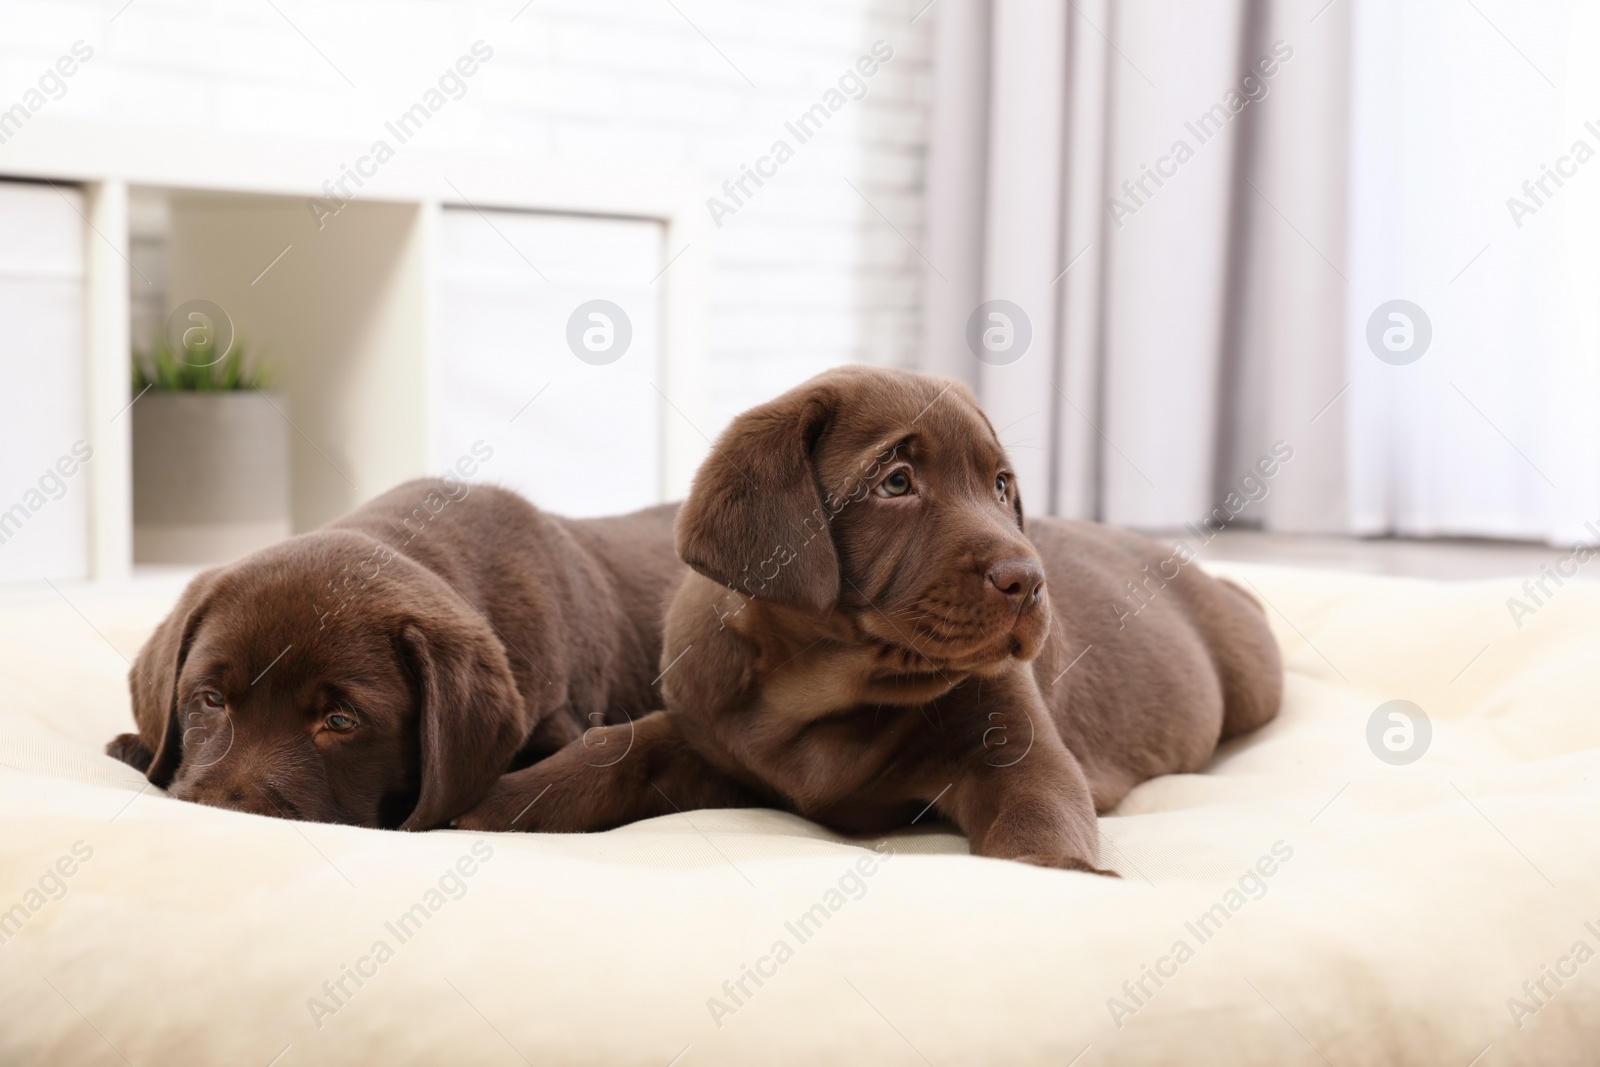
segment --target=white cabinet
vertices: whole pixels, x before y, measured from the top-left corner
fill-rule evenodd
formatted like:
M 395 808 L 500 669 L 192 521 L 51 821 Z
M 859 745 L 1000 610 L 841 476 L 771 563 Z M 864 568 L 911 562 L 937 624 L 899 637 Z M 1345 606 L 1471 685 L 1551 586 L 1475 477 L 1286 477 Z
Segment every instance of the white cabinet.
M 0 410 L 0 581 L 79 578 L 88 574 L 88 518 L 90 446 L 86 410 L 84 197 L 76 187 L 0 181 Z

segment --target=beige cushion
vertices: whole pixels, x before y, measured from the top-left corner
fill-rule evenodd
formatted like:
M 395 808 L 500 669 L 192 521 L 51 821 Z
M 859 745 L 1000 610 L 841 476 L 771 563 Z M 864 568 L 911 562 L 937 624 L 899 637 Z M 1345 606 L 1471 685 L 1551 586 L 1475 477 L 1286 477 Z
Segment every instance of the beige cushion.
M 1600 657 L 1600 586 L 1569 583 L 1517 628 L 1506 606 L 1513 582 L 1449 584 L 1221 564 L 1264 594 L 1288 664 L 1287 702 L 1279 721 L 1222 751 L 1207 774 L 1150 781 L 1102 823 L 1105 859 L 1122 881 L 968 857 L 963 839 L 932 825 L 877 841 L 849 842 L 793 816 L 769 811 L 692 812 L 593 836 L 401 834 L 275 820 L 176 803 L 100 752 L 109 736 L 131 728 L 121 655 L 130 657 L 177 592 L 172 583 L 132 592 L 63 586 L 76 608 L 49 590 L 0 607 L 1 908 L 12 909 L 0 949 L 1 1063 L 271 1064 L 417 1063 L 870 1064 L 1413 1063 L 1480 1064 L 1593 1062 L 1600 1039 Z M 1411 766 L 1380 762 L 1367 743 L 1368 718 L 1390 699 L 1412 700 L 1431 718 L 1431 747 Z

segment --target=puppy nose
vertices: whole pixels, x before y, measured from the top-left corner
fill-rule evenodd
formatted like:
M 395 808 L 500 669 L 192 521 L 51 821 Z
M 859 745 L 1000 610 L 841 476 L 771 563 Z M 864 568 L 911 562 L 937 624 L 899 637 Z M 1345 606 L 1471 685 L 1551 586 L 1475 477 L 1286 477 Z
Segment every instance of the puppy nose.
M 1039 601 L 1046 580 L 1041 564 L 1034 559 L 1012 559 L 998 562 L 992 566 L 987 575 L 991 584 L 1014 603 L 1030 605 Z

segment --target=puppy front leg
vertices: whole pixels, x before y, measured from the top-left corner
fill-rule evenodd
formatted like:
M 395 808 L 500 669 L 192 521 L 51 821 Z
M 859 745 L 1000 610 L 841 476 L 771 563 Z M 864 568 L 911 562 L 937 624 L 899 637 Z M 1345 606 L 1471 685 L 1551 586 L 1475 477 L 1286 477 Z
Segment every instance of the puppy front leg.
M 125 733 L 119 735 L 106 745 L 106 754 L 125 763 L 142 773 L 147 773 L 153 760 L 153 753 L 144 744 L 137 734 Z
M 689 744 L 668 712 L 654 712 L 632 723 L 596 728 L 539 763 L 501 777 L 477 806 L 454 821 L 453 827 L 470 830 L 548 832 L 589 832 L 605 830 L 646 818 L 694 809 L 761 806 L 762 799 L 709 764 Z
M 1093 798 L 1081 765 L 1059 737 L 1042 708 L 1030 715 L 1026 709 L 1007 710 L 1004 717 L 1014 722 L 1031 718 L 1032 737 L 1025 750 L 1018 744 L 982 748 L 964 768 L 939 808 L 967 834 L 973 854 L 1015 860 L 1042 866 L 1078 870 L 1117 877 L 1116 872 L 1098 868 L 1098 828 Z

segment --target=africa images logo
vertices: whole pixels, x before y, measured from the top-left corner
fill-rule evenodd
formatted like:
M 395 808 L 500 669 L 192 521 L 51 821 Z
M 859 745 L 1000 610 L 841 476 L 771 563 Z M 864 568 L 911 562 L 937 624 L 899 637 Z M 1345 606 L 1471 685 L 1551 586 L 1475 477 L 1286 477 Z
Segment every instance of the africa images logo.
M 1421 359 L 1431 345 L 1432 333 L 1431 320 L 1419 305 L 1405 299 L 1394 299 L 1379 305 L 1370 315 L 1365 330 L 1365 337 L 1370 349 L 1381 361 L 1393 365 L 1407 365 Z
M 981 303 L 969 317 L 965 334 L 969 349 L 979 361 L 998 366 L 1008 365 L 1021 359 L 1030 348 L 1032 337 L 1031 320 L 1020 306 L 1010 301 L 997 299 Z

